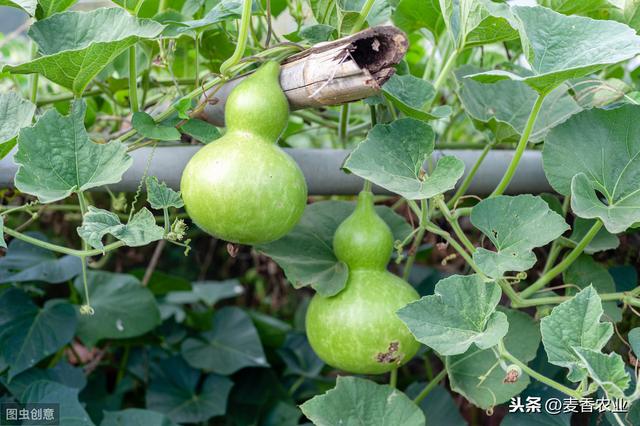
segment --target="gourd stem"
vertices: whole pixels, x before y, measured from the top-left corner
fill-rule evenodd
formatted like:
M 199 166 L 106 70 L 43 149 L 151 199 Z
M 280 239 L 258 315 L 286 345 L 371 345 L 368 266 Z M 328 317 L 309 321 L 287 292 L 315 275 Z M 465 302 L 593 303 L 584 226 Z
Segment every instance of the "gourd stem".
M 391 370 L 390 375 L 389 385 L 393 388 L 396 388 L 397 386 L 398 368 L 396 367 Z
M 461 50 L 456 48 L 451 54 L 442 68 L 439 73 L 438 77 L 434 83 L 434 88 L 436 94 L 444 84 L 450 73 L 454 65 Z
M 30 87 L 30 100 L 33 104 L 37 104 L 37 100 L 39 75 L 38 73 L 31 74 Z M 33 40 L 31 43 L 31 59 L 35 59 L 38 54 L 38 49 L 36 44 Z
M 598 219 L 587 233 L 582 239 L 562 261 L 539 278 L 531 285 L 520 293 L 521 298 L 527 298 L 529 297 L 541 289 L 555 277 L 563 272 L 582 254 L 584 250 L 597 234 L 603 225 L 602 221 Z
M 371 192 L 372 188 L 372 183 L 368 180 L 365 179 L 364 182 L 363 187 L 363 191 L 366 192 Z
M 346 149 L 347 145 L 348 133 L 349 111 L 349 104 L 347 103 L 341 106 L 341 111 L 338 132 L 338 138 L 340 145 L 342 149 Z
M 480 155 L 458 189 L 454 195 L 449 201 L 447 205 L 450 209 L 454 207 L 459 199 L 465 195 L 475 176 L 481 165 L 491 149 L 492 145 L 486 143 Z
M 520 160 L 526 149 L 531 132 L 532 133 L 535 123 L 543 102 L 547 94 L 539 94 L 535 102 L 515 151 L 514 156 L 510 164 L 501 181 L 490 196 L 491 197 L 502 195 L 510 183 L 517 169 Z
M 559 239 L 554 240 L 552 244 L 546 261 L 542 273 L 542 275 L 546 274 L 551 268 L 554 264 L 558 257 L 562 251 L 563 247 L 561 238 L 557 238 Z M 562 207 L 562 211 L 563 217 L 567 218 L 566 217 L 570 204 L 570 196 L 565 196 Z
M 358 16 L 356 21 L 350 31 L 352 34 L 357 32 L 361 29 L 365 22 L 376 0 L 367 0 L 360 12 Z
M 461 228 L 456 218 L 454 218 L 451 212 L 444 201 L 443 196 L 439 196 L 434 199 L 438 208 L 440 209 L 443 215 L 454 231 L 454 232 L 458 238 L 469 252 L 473 254 L 476 249 L 475 247 L 467 237 Z
M 129 94 L 130 108 L 132 113 L 139 112 L 139 105 L 137 91 L 137 75 L 136 52 L 136 46 L 135 44 L 129 48 Z
M 442 380 L 446 377 L 447 373 L 446 369 L 443 369 L 437 374 L 413 400 L 414 403 L 419 404 Z
M 420 221 L 418 230 L 417 234 L 409 251 L 409 256 L 406 261 L 403 273 L 403 278 L 406 282 L 410 275 L 411 270 L 415 262 L 418 250 L 423 239 L 426 231 L 426 227 L 428 222 L 428 210 L 426 200 L 420 200 Z
M 238 63 L 244 54 L 249 33 L 249 28 L 251 17 L 252 0 L 244 0 L 240 25 L 236 47 L 231 57 L 226 60 L 220 67 L 220 72 L 223 76 L 227 76 L 230 68 Z

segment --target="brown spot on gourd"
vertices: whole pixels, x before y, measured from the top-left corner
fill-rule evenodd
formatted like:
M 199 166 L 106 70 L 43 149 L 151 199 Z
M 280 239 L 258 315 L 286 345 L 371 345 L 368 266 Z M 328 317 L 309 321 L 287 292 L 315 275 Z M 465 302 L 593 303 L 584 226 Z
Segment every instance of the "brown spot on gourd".
M 382 363 L 399 363 L 403 358 L 403 354 L 399 352 L 399 341 L 391 341 L 386 352 L 379 352 L 375 357 L 377 362 Z

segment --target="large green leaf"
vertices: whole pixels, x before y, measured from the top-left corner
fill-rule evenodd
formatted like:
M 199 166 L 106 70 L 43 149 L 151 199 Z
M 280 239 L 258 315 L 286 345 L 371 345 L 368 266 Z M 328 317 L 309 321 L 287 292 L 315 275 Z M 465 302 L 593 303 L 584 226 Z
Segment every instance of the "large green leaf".
M 169 37 L 174 37 L 186 34 L 194 35 L 197 32 L 201 32 L 214 25 L 228 20 L 241 18 L 243 1 L 239 0 L 221 0 L 212 8 L 207 13 L 203 18 L 194 20 L 184 21 L 165 21 L 168 25 L 162 35 Z
M 192 366 L 199 369 L 225 375 L 231 374 L 243 368 L 251 366 L 264 367 L 268 365 L 258 334 L 249 316 L 243 311 L 236 307 L 225 307 L 215 313 L 212 323 L 212 330 L 201 334 L 199 338 L 190 338 L 185 340 L 181 347 L 181 352 L 185 360 Z
M 498 405 L 521 393 L 529 384 L 529 378 L 525 373 L 514 383 L 504 383 L 505 373 L 498 364 L 495 353 L 492 349 L 481 350 L 474 346 L 464 354 L 445 357 L 445 363 L 452 390 L 462 395 L 475 405 L 484 409 Z M 520 360 L 526 363 L 534 359 L 540 342 L 540 335 L 537 325 L 530 316 L 522 312 L 510 310 L 505 310 L 509 324 L 509 330 L 504 339 L 505 348 Z
M 572 210 L 579 216 L 585 218 L 599 218 L 610 233 L 618 233 L 624 231 L 640 219 L 640 140 L 636 137 L 640 132 L 640 107 L 628 105 L 613 110 L 588 110 L 576 115 L 550 132 L 544 145 L 543 158 L 545 174 L 555 190 L 565 195 L 571 195 Z
M 588 348 L 574 347 L 574 351 L 587 370 L 589 375 L 606 393 L 611 398 L 624 398 L 624 392 L 629 386 L 631 379 L 629 375 L 625 370 L 625 363 L 620 355 L 616 353 L 610 353 L 608 356 L 602 353 Z
M 82 367 L 74 367 L 66 361 L 60 361 L 55 366 L 48 368 L 31 368 L 8 380 L 4 376 L 0 376 L 0 382 L 14 397 L 19 398 L 30 385 L 35 382 L 45 380 L 59 383 L 69 387 L 81 390 L 86 386 L 87 380 Z
M 322 395 L 316 396 L 300 406 L 305 416 L 318 426 L 355 425 L 380 426 L 425 426 L 425 417 L 421 410 L 403 393 L 387 385 L 380 385 L 362 378 L 338 376 L 336 386 Z
M 588 286 L 572 298 L 555 307 L 549 315 L 541 320 L 541 327 L 542 339 L 547 355 L 548 361 L 552 364 L 570 369 L 569 379 L 576 382 L 581 380 L 587 375 L 583 364 L 576 354 L 573 348 L 578 347 L 599 351 L 603 348 L 613 333 L 612 323 L 601 322 L 603 310 L 600 298 L 593 286 Z
M 18 374 L 32 367 L 40 361 L 55 352 L 61 347 L 71 341 L 76 330 L 77 322 L 75 311 L 70 304 L 56 300 L 51 300 L 41 309 L 36 306 L 24 292 L 12 288 L 0 293 L 0 349 L 5 360 L 9 365 L 8 376 L 9 380 Z
M 126 224 L 122 224 L 117 214 L 110 211 L 89 206 L 88 212 L 84 215 L 82 225 L 77 228 L 78 235 L 91 246 L 98 249 L 103 249 L 104 247 L 102 240 L 105 235 L 110 234 L 128 246 L 143 246 L 155 241 L 162 239 L 164 235 L 164 229 L 156 224 L 155 218 L 149 210 L 144 207 L 133 215 L 130 221 Z
M 432 128 L 427 124 L 412 118 L 404 118 L 388 124 L 378 124 L 369 133 L 366 139 L 358 145 L 345 161 L 344 168 L 349 171 L 386 189 L 413 200 L 430 198 L 454 188 L 456 183 L 464 173 L 464 162 L 452 156 L 447 156 L 440 159 L 431 174 L 423 174 L 422 166 L 434 149 L 434 134 Z
M 196 423 L 205 422 L 212 417 L 225 414 L 229 393 L 233 384 L 228 378 L 212 374 L 206 375 L 201 381 L 201 375 L 199 371 L 190 367 L 180 356 L 163 360 L 152 366 L 151 379 L 146 395 L 146 408 L 165 414 L 173 421 L 179 423 Z
M 529 116 L 537 97 L 536 91 L 521 82 L 509 80 L 499 81 L 493 84 L 483 84 L 465 76 L 480 72 L 480 69 L 470 65 L 462 67 L 455 72 L 459 85 L 459 96 L 465 111 L 474 122 L 475 126 L 481 129 L 486 128 L 491 129 L 497 142 L 507 142 L 516 141 L 524 130 Z M 551 92 L 545 99 L 529 139 L 530 142 L 541 142 L 550 129 L 565 121 L 571 116 L 583 110 L 568 93 L 568 86 L 563 84 Z
M 347 266 L 336 258 L 333 252 L 333 236 L 337 228 L 353 211 L 356 203 L 340 201 L 324 201 L 313 203 L 307 207 L 300 221 L 288 235 L 274 242 L 255 246 L 258 250 L 270 257 L 282 267 L 287 278 L 296 289 L 309 285 L 325 297 L 334 295 L 341 291 L 346 283 L 348 272 Z M 390 227 L 396 240 L 402 240 L 411 232 L 411 228 L 404 219 L 385 206 L 376 206 L 376 211 Z
M 59 413 L 58 424 L 66 426 L 93 426 L 94 424 L 78 399 L 79 390 L 55 382 L 42 380 L 35 382 L 26 389 L 20 399 L 23 403 L 38 404 L 59 404 Z
M 517 38 L 518 34 L 516 29 L 517 23 L 508 4 L 494 2 L 490 0 L 440 0 L 440 4 L 449 32 L 458 48 L 468 47 L 498 42 Z
M 30 125 L 35 112 L 36 106 L 29 101 L 12 92 L 0 94 L 0 116 L 2 119 L 0 122 L 0 145 L 12 142 L 22 128 Z M 0 159 L 4 156 L 1 154 Z
M 539 0 L 539 4 L 566 15 L 581 14 L 586 14 L 594 11 L 604 6 L 609 6 L 609 0 L 575 0 L 571 1 L 563 0 Z
M 14 66 L 5 66 L 5 70 L 20 74 L 38 73 L 70 90 L 76 95 L 81 95 L 88 84 L 102 69 L 126 49 L 142 39 L 151 39 L 157 37 L 164 27 L 155 21 L 135 18 L 121 8 L 103 8 L 85 12 L 69 11 L 56 14 L 44 20 L 36 22 L 30 28 L 29 35 L 39 47 L 39 52 L 42 56 L 25 63 Z
M 8 246 L 7 253 L 4 257 L 0 258 L 0 283 L 39 281 L 50 283 L 61 283 L 70 280 L 81 272 L 81 261 L 75 256 L 68 255 L 58 258 L 50 251 L 14 238 Z M 39 233 L 27 233 L 30 236 L 46 242 L 46 237 Z
M 37 0 L 0 0 L 0 6 L 7 6 L 22 9 L 31 16 L 35 15 L 36 8 L 38 4 Z
M 486 235 L 496 248 L 496 252 L 481 248 L 477 248 L 473 255 L 473 259 L 484 273 L 493 278 L 501 278 L 506 271 L 525 271 L 534 266 L 536 259 L 533 248 L 542 246 L 561 236 L 569 227 L 561 216 L 549 208 L 548 204 L 541 198 L 526 194 L 517 196 L 500 196 L 486 199 L 476 205 L 472 210 L 471 219 L 472 224 Z
M 598 263 L 591 257 L 587 255 L 582 255 L 571 264 L 563 274 L 563 283 L 568 286 L 565 294 L 570 296 L 576 294 L 579 290 L 592 285 L 599 294 L 608 293 L 612 293 L 616 291 L 615 283 L 612 276 L 604 266 Z M 622 312 L 616 301 L 603 302 L 603 307 L 606 319 L 614 322 L 618 322 L 622 320 Z M 578 286 L 577 290 L 574 286 Z
M 282 358 L 287 367 L 284 374 L 290 374 L 312 378 L 317 378 L 325 364 L 323 360 L 318 357 L 309 344 L 306 334 L 301 332 L 293 331 L 287 334 L 285 342 L 277 350 L 278 355 Z
M 427 29 L 437 38 L 445 28 L 444 20 L 440 8 L 439 0 L 400 0 L 396 8 L 392 18 L 395 25 L 406 32 L 412 32 L 423 28 Z
M 107 144 L 96 144 L 90 140 L 84 126 L 86 104 L 82 101 L 75 101 L 70 116 L 63 116 L 54 109 L 48 110 L 33 127 L 22 128 L 18 138 L 18 150 L 13 159 L 19 166 L 15 179 L 16 187 L 22 191 L 37 196 L 42 203 L 50 203 L 64 198 L 73 193 L 108 184 L 119 182 L 123 173 L 132 165 L 132 159 L 126 152 L 126 147 L 118 141 L 113 141 Z
M 462 276 L 454 275 L 438 282 L 433 295 L 426 296 L 400 309 L 397 314 L 406 325 L 418 341 L 430 347 L 442 355 L 454 355 L 465 353 L 473 343 L 482 350 L 496 345 L 507 333 L 508 325 L 505 313 L 495 311 L 502 294 L 500 287 L 494 282 L 485 282 L 477 275 Z
M 175 423 L 166 416 L 160 413 L 153 411 L 134 408 L 129 408 L 121 411 L 105 412 L 100 426 L 176 426 Z
M 534 75 L 522 77 L 508 71 L 491 71 L 474 75 L 473 78 L 489 83 L 505 79 L 521 80 L 539 93 L 547 93 L 567 80 L 588 75 L 605 67 L 631 58 L 640 53 L 640 37 L 636 36 L 635 31 L 623 24 L 611 21 L 596 20 L 578 16 L 566 16 L 543 7 L 525 7 L 517 6 L 512 8 L 519 21 L 519 29 L 522 46 Z
M 77 335 L 87 346 L 93 346 L 102 339 L 123 339 L 138 336 L 148 332 L 160 324 L 160 316 L 155 299 L 150 290 L 142 286 L 134 276 L 127 274 L 120 274 L 101 271 L 89 271 L 88 278 L 89 300 L 95 312 L 93 315 L 80 315 Z M 82 291 L 83 284 L 80 276 L 75 281 L 75 286 L 78 291 Z

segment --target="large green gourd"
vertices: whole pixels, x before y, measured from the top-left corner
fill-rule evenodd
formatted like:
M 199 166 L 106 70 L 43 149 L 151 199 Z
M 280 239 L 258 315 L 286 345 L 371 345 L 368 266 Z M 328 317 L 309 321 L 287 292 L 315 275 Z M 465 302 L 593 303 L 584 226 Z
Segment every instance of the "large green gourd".
M 375 212 L 372 192 L 364 191 L 359 194 L 357 208 L 338 228 L 334 236 L 333 247 L 337 258 L 349 266 L 349 276 L 345 288 L 335 296 L 326 297 L 316 294 L 309 305 L 306 318 L 306 329 L 311 346 L 321 359 L 331 366 L 353 373 L 364 374 L 379 374 L 389 371 L 411 359 L 419 349 L 419 344 L 397 316 L 396 311 L 420 297 L 411 285 L 386 270 L 393 248 L 393 236 L 388 226 Z
M 188 214 L 199 227 L 214 236 L 227 241 L 245 244 L 257 244 L 276 240 L 290 231 L 299 220 L 306 205 L 307 191 L 304 176 L 295 162 L 275 144 L 288 122 L 289 109 L 287 100 L 279 84 L 279 65 L 274 62 L 267 62 L 235 88 L 228 97 L 225 109 L 226 133 L 223 137 L 199 150 L 189 162 L 182 175 L 181 186 L 182 195 Z

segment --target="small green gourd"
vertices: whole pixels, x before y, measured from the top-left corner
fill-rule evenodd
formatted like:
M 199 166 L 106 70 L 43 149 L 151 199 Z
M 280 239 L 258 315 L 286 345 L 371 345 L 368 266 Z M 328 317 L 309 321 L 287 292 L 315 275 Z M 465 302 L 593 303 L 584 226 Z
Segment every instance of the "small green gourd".
M 387 271 L 387 266 L 393 250 L 393 236 L 388 226 L 375 212 L 372 192 L 362 191 L 359 195 L 356 210 L 337 228 L 333 242 L 334 251 L 338 259 L 346 263 L 349 269 L 349 276 L 344 289 L 335 296 L 326 297 L 316 294 L 309 305 L 306 318 L 306 329 L 310 344 L 319 357 L 335 368 L 358 374 L 380 374 L 396 368 L 411 359 L 420 346 L 403 322 L 396 315 L 397 310 L 418 299 L 419 295 L 410 284 Z
M 226 135 L 199 150 L 188 163 L 182 175 L 181 190 L 187 212 L 196 224 L 211 235 L 230 242 L 245 244 L 256 244 L 270 242 L 283 236 L 291 230 L 302 216 L 307 201 L 307 188 L 303 174 L 294 160 L 276 145 L 276 141 L 287 126 L 289 113 L 288 103 L 279 83 L 280 66 L 275 62 L 267 62 L 238 85 L 229 96 L 225 107 Z

